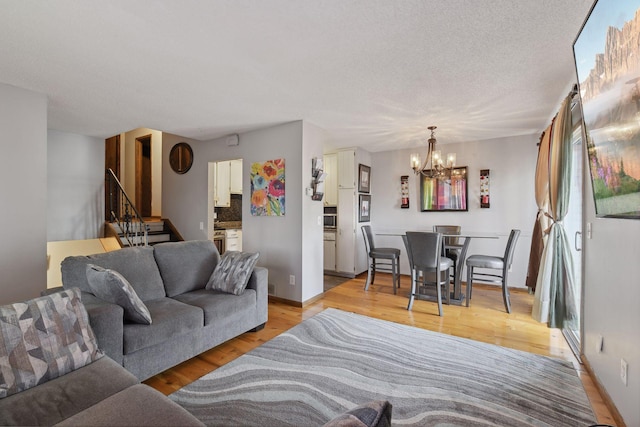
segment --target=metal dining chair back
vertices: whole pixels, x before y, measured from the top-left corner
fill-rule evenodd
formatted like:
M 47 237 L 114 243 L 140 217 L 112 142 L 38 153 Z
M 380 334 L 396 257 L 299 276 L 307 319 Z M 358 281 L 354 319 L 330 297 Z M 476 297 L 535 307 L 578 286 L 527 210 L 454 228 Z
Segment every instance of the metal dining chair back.
M 453 261 L 453 265 L 451 274 L 451 278 L 455 278 L 457 263 L 460 256 L 460 252 L 463 246 L 460 242 L 460 238 L 448 236 L 444 238 L 444 247 L 443 254 L 445 256 Z M 460 235 L 461 231 L 461 226 L 455 225 L 433 225 L 433 231 L 445 234 L 455 234 Z
M 485 282 L 501 284 L 504 304 L 507 312 L 511 313 L 510 299 L 508 287 L 508 275 L 513 259 L 516 244 L 521 230 L 513 229 L 510 233 L 503 257 L 482 255 L 473 255 L 467 258 L 466 262 L 467 270 L 466 301 L 466 306 L 469 306 L 472 293 L 472 285 L 474 280 Z M 493 273 L 479 272 L 474 269 L 486 269 L 499 270 L 501 273 Z
M 364 289 L 368 290 L 370 284 L 374 283 L 376 271 L 384 271 L 392 273 L 393 287 L 394 294 L 396 294 L 398 286 L 400 288 L 400 269 L 399 262 L 401 249 L 393 248 L 376 247 L 371 228 L 369 225 L 361 226 L 364 239 L 366 252 L 368 257 L 368 269 L 367 278 Z
M 461 226 L 455 225 L 433 225 L 433 231 L 445 234 L 461 234 Z M 453 248 L 456 247 L 462 248 L 462 244 L 460 242 L 460 238 L 448 236 L 449 237 L 444 237 L 444 242 L 445 246 Z
M 409 245 L 407 236 L 405 234 L 401 236 L 406 250 L 410 269 L 411 272 L 413 269 L 413 262 L 411 248 Z
M 452 260 L 441 256 L 443 237 L 441 233 L 427 232 L 406 232 L 406 240 L 407 252 L 410 259 L 412 282 L 407 310 L 411 310 L 415 299 L 425 295 L 421 292 L 427 285 L 435 286 L 439 315 L 443 316 L 442 303 L 442 293 L 445 293 L 446 303 L 450 302 L 449 278 L 448 270 L 452 265 Z

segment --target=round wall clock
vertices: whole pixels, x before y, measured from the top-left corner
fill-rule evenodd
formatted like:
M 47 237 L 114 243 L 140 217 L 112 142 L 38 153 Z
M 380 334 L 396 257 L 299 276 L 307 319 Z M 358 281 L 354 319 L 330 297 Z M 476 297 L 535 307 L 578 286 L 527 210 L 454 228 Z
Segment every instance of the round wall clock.
M 193 151 L 189 144 L 185 142 L 181 142 L 174 145 L 170 151 L 169 160 L 170 165 L 173 171 L 179 174 L 184 174 L 189 171 L 193 163 Z

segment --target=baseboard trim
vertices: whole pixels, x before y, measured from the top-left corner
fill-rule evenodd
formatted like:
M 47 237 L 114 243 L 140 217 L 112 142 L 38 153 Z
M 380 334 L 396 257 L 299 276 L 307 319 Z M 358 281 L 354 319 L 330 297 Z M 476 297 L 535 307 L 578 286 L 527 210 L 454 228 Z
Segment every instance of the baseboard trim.
M 323 297 L 325 293 L 321 293 L 310 299 L 303 302 L 296 301 L 283 298 L 272 295 L 269 295 L 268 298 L 269 302 L 276 302 L 300 308 L 302 308 L 315 302 Z M 499 290 L 500 286 L 493 285 L 480 283 L 474 284 L 474 287 L 478 286 L 476 287 L 487 289 L 495 289 Z M 511 288 L 510 286 L 509 291 L 512 292 L 528 292 L 527 288 Z M 408 281 L 410 281 L 410 276 L 406 276 Z M 466 285 L 466 282 L 462 282 L 463 285 Z M 340 277 L 346 277 L 345 275 Z
M 595 374 L 588 360 L 584 354 L 581 357 L 583 365 L 587 371 L 591 378 L 594 384 L 598 390 L 605 404 L 609 410 L 617 426 L 618 427 L 627 427 L 622 417 L 610 396 L 604 387 L 603 387 L 598 378 Z
M 302 303 L 302 307 L 306 307 L 306 306 L 315 302 L 321 299 L 324 295 L 324 293 L 321 293 L 307 300 Z
M 292 306 L 302 308 L 303 304 L 300 302 L 287 299 L 271 295 L 268 296 L 268 301 L 271 302 L 276 302 L 281 303 Z
M 295 301 L 271 295 L 268 296 L 268 302 L 276 302 L 296 307 L 303 308 L 317 301 L 323 297 L 325 293 L 322 293 L 310 299 L 302 302 Z

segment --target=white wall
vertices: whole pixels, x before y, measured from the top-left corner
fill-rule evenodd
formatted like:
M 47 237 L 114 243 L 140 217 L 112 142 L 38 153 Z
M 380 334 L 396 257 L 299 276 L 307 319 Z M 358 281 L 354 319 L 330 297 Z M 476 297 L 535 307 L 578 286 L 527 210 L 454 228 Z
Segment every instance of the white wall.
M 628 426 L 640 426 L 640 343 L 640 288 L 639 284 L 640 270 L 640 220 L 629 220 L 605 218 L 596 218 L 588 166 L 585 162 L 585 221 L 592 224 L 592 238 L 588 239 L 585 231 L 583 240 L 584 254 L 584 320 L 583 351 L 586 358 L 593 369 L 599 382 L 604 386 Z M 628 386 L 622 383 L 620 377 L 620 361 L 623 357 L 628 363 Z M 596 344 L 600 335 L 604 336 L 604 347 L 601 353 L 596 352 Z
M 310 196 L 303 195 L 302 200 L 302 251 L 304 255 L 302 259 L 302 301 L 306 301 L 324 292 L 323 267 L 323 201 L 313 201 Z M 300 164 L 303 188 L 310 187 L 311 181 L 311 166 L 313 157 L 322 159 L 324 146 L 328 138 L 325 131 L 310 123 L 303 122 L 303 141 L 302 160 Z
M 124 134 L 124 146 L 122 152 L 123 161 L 122 166 L 121 182 L 128 196 L 135 205 L 135 189 L 136 185 L 135 180 L 135 171 L 136 163 L 135 148 L 136 138 L 151 134 L 151 155 L 152 175 L 151 214 L 158 217 L 162 216 L 162 205 L 163 153 L 163 132 L 146 128 L 138 128 Z
M 317 222 L 316 207 L 303 211 L 304 190 L 310 182 L 311 157 L 316 151 L 315 145 L 320 137 L 309 127 L 309 148 L 304 150 L 303 125 L 301 120 L 238 135 L 240 143 L 236 146 L 226 146 L 225 138 L 209 141 L 191 141 L 174 135 L 163 134 L 163 215 L 171 220 L 186 240 L 207 239 L 208 162 L 243 158 L 243 206 L 243 251 L 260 251 L 259 265 L 269 268 L 269 283 L 275 285 L 275 296 L 298 302 L 303 302 L 303 285 L 305 298 L 316 291 L 318 277 L 312 277 L 313 272 L 303 270 L 303 259 L 308 256 L 306 252 L 312 243 L 306 241 L 303 247 L 303 216 L 308 216 Z M 250 172 L 252 163 L 270 160 L 279 158 L 285 158 L 286 202 L 286 214 L 280 217 L 253 217 L 250 212 Z M 180 140 L 191 143 L 194 153 L 194 162 L 190 171 L 183 175 L 175 174 L 168 165 L 168 157 L 171 147 Z M 322 225 L 317 225 L 317 249 L 322 249 Z M 289 285 L 289 275 L 297 277 L 295 286 Z M 308 262 L 317 262 L 322 269 L 322 258 Z M 200 221 L 205 225 L 200 231 Z M 310 291 L 306 290 L 308 280 Z M 309 222 L 305 222 L 305 226 L 310 227 Z M 322 155 L 321 149 L 316 155 Z
M 365 225 L 376 224 L 372 222 L 358 222 L 359 206 L 359 194 L 366 194 L 357 192 L 357 183 L 356 185 L 356 200 L 355 217 L 356 225 L 355 246 L 356 250 L 355 257 L 355 268 L 356 274 L 367 271 L 368 269 L 368 257 L 361 228 Z M 356 184 L 358 181 L 359 164 L 372 167 L 372 157 L 371 153 L 358 147 L 355 151 L 355 162 Z M 372 195 L 371 205 L 373 209 L 377 209 L 376 204 L 389 198 L 385 195 L 374 202 L 374 198 Z M 371 194 L 373 194 L 374 184 L 372 181 L 370 187 Z M 393 193 L 383 193 L 388 195 Z M 408 266 L 406 271 L 408 272 Z
M 47 175 L 47 99 L 45 95 L 3 84 L 0 84 L 0 127 L 2 154 L 2 167 L 0 167 L 0 197 L 2 204 L 0 211 L 0 289 L 0 304 L 15 302 L 38 296 L 40 292 L 46 288 L 46 272 L 47 268 L 46 249 Z
M 49 130 L 47 146 L 47 241 L 94 239 L 102 236 L 104 220 L 104 169 L 105 147 L 104 139 Z
M 516 287 L 525 287 L 525 283 L 533 226 L 537 209 L 534 196 L 534 182 L 538 135 L 530 135 L 492 140 L 475 141 L 458 144 L 437 144 L 442 153 L 455 152 L 457 156 L 457 166 L 468 166 L 468 212 L 420 212 L 419 207 L 419 181 L 410 167 L 409 157 L 416 149 L 373 153 L 371 176 L 372 185 L 371 224 L 374 231 L 381 230 L 431 230 L 434 224 L 456 224 L 462 226 L 463 231 L 498 233 L 501 239 L 473 239 L 470 245 L 468 255 L 476 253 L 503 255 L 510 229 L 516 228 L 522 230 L 516 249 L 509 286 Z M 479 174 L 481 169 L 490 169 L 490 208 L 481 210 L 479 200 Z M 401 270 L 402 274 L 409 274 L 408 260 L 400 237 L 376 236 L 376 245 L 395 247 L 402 249 Z M 401 209 L 400 178 L 403 174 L 409 176 L 410 209 Z M 427 155 L 425 146 L 420 155 Z

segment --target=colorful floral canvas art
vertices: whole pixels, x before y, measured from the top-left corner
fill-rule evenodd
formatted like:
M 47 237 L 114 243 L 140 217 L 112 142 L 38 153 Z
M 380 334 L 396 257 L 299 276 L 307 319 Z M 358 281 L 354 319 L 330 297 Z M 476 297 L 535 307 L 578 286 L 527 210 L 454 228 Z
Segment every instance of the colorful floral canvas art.
M 285 159 L 268 160 L 263 163 L 253 163 L 251 169 L 251 214 L 254 216 L 285 216 Z

